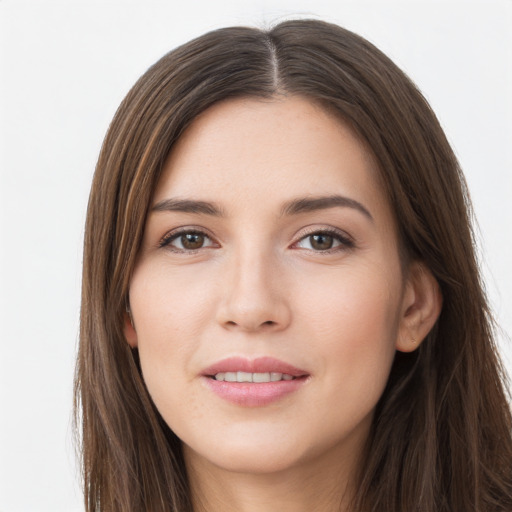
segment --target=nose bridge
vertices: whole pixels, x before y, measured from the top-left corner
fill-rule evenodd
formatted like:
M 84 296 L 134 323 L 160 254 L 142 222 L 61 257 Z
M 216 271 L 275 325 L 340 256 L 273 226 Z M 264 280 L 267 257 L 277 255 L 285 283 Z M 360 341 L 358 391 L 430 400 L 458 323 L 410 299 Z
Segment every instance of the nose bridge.
M 229 268 L 224 285 L 223 296 L 219 310 L 219 320 L 224 326 L 237 327 L 244 330 L 251 331 L 263 329 L 277 329 L 284 328 L 290 320 L 290 313 L 284 289 L 280 282 L 279 262 L 276 253 L 262 243 L 258 243 L 254 240 L 247 243 L 243 243 L 234 249 L 229 262 Z

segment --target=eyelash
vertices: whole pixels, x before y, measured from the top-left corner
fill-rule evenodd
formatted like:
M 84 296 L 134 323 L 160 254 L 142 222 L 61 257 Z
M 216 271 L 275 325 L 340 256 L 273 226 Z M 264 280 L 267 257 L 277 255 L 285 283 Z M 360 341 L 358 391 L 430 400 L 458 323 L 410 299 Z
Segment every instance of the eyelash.
M 313 236 L 322 235 L 332 237 L 335 241 L 339 242 L 339 245 L 324 250 L 304 249 L 317 254 L 330 254 L 355 248 L 354 240 L 345 233 L 333 228 L 324 228 L 322 229 L 316 229 L 312 230 L 308 233 L 303 234 L 298 241 L 293 244 L 293 246 L 297 246 L 301 242 Z
M 168 248 L 173 252 L 185 254 L 194 254 L 203 249 L 207 249 L 216 245 L 212 238 L 208 233 L 201 229 L 188 228 L 184 228 L 177 231 L 173 231 L 165 235 L 160 241 L 158 245 L 159 248 Z M 302 235 L 297 241 L 292 244 L 292 248 L 297 249 L 297 245 L 310 237 L 322 235 L 330 237 L 340 244 L 324 250 L 306 249 L 308 248 L 303 249 L 316 254 L 329 254 L 354 248 L 355 244 L 352 238 L 345 233 L 332 228 L 328 229 L 323 229 L 316 229 Z M 211 245 L 200 247 L 197 249 L 187 249 L 174 247 L 170 244 L 184 235 L 200 235 L 211 241 Z
M 210 246 L 205 247 L 201 247 L 197 249 L 183 249 L 171 246 L 171 243 L 176 240 L 185 235 L 196 235 L 203 236 L 211 241 L 212 241 L 212 247 L 214 244 L 212 237 L 206 232 L 204 230 L 191 228 L 184 228 L 177 231 L 173 231 L 165 235 L 158 244 L 160 248 L 168 247 L 173 252 L 181 253 L 194 254 L 202 249 L 209 248 Z

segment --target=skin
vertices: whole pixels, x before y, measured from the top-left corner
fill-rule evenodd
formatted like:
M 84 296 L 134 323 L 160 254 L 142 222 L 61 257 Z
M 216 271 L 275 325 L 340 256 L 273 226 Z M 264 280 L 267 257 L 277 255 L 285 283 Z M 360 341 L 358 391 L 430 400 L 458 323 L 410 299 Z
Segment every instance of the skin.
M 396 350 L 415 350 L 438 316 L 441 300 L 431 274 L 418 262 L 403 268 L 399 259 L 396 222 L 378 181 L 378 171 L 371 154 L 345 124 L 304 98 L 279 96 L 270 100 L 238 99 L 217 104 L 196 119 L 174 147 L 155 192 L 153 206 L 171 198 L 213 202 L 222 210 L 222 217 L 202 212 L 151 211 L 148 217 L 142 248 L 130 285 L 131 318 L 125 320 L 125 336 L 130 345 L 139 349 L 142 372 L 150 394 L 165 421 L 182 440 L 196 510 L 277 511 L 346 510 L 376 404 L 384 389 Z M 298 390 L 264 407 L 245 407 L 225 401 L 205 386 L 200 372 L 209 365 L 230 356 L 255 357 L 272 356 L 307 371 L 309 376 Z M 299 213 L 283 214 L 283 205 L 298 198 L 324 197 L 338 194 L 362 205 L 369 215 L 350 204 Z M 207 234 L 196 251 L 187 249 L 181 237 L 171 238 L 180 229 Z M 336 230 L 330 250 L 318 249 L 310 235 Z

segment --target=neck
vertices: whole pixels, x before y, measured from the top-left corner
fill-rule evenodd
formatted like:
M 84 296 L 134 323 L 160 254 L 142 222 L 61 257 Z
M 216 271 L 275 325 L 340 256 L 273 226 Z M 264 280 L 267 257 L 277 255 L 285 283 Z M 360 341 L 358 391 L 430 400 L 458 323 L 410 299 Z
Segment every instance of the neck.
M 236 472 L 223 469 L 202 458 L 185 447 L 184 450 L 190 484 L 194 512 L 312 512 L 350 512 L 349 504 L 352 498 L 358 457 L 346 457 L 335 448 L 327 461 L 325 455 L 300 466 L 270 473 L 248 473 Z

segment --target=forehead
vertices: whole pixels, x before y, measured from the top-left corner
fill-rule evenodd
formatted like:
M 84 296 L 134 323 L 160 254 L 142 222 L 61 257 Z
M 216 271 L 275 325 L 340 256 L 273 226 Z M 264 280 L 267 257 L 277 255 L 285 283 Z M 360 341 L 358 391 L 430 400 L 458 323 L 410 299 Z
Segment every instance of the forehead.
M 368 203 L 370 208 L 378 207 L 389 209 L 379 184 L 378 171 L 372 154 L 345 123 L 316 104 L 304 98 L 295 96 L 280 96 L 270 99 L 258 99 L 246 98 L 230 100 L 214 105 L 195 119 L 175 145 L 166 163 L 154 197 L 154 203 L 173 196 L 225 202 L 227 206 L 244 201 L 245 206 L 277 205 L 294 197 L 343 194 L 355 200 Z

